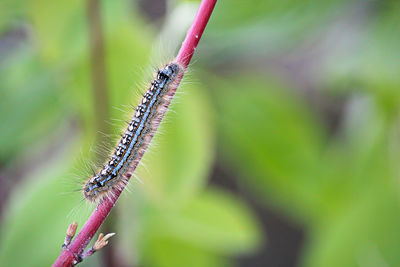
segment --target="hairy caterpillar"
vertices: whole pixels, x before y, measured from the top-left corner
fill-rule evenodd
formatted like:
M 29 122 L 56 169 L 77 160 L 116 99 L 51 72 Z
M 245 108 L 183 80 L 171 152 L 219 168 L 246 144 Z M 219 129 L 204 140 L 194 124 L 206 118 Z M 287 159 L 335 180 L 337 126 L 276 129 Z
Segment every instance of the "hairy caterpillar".
M 152 138 L 162 119 L 165 112 L 169 105 L 183 75 L 184 69 L 176 61 L 165 65 L 162 69 L 160 69 L 157 73 L 149 88 L 138 105 L 134 114 L 127 128 L 119 141 L 115 150 L 109 160 L 101 170 L 87 181 L 83 187 L 83 194 L 86 199 L 91 202 L 98 202 L 107 197 L 112 196 L 115 189 L 121 189 L 128 181 Z

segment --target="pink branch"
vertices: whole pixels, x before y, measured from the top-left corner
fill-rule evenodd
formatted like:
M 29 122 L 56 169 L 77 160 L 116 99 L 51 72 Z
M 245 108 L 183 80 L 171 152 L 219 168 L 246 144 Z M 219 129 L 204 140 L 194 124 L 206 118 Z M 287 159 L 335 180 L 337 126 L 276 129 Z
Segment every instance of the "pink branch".
M 81 260 L 80 256 L 110 212 L 114 206 L 122 191 L 121 189 L 120 191 L 116 191 L 114 197 L 111 199 L 106 198 L 95 209 L 79 233 L 68 247 L 63 249 L 61 253 L 52 266 L 72 266 L 76 264 Z M 187 68 L 205 28 L 213 10 L 217 0 L 202 0 L 201 4 L 190 29 L 189 29 L 176 58 L 176 61 L 181 64 L 185 68 Z M 131 167 L 132 172 L 136 168 L 137 164 Z
M 176 61 L 186 68 L 189 64 L 192 57 L 201 37 L 208 22 L 217 0 L 203 0 L 201 3 L 192 25 L 188 31 L 185 40 L 184 40 L 176 58 Z

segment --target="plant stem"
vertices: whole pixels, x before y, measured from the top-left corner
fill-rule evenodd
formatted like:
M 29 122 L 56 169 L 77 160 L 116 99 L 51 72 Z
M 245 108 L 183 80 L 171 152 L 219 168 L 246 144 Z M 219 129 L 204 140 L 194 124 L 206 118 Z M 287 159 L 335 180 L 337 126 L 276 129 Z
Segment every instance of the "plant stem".
M 90 56 L 91 76 L 93 96 L 95 100 L 94 103 L 95 125 L 97 132 L 96 141 L 100 144 L 106 142 L 105 137 L 109 132 L 110 130 L 108 126 L 105 122 L 109 117 L 109 110 L 107 82 L 107 75 L 105 61 L 105 55 L 104 38 L 101 11 L 101 4 L 99 0 L 88 0 L 87 3 L 88 30 L 90 50 Z M 104 158 L 100 160 L 105 160 Z
M 198 44 L 206 26 L 208 22 L 217 0 L 203 0 L 200 5 L 198 11 L 190 28 L 188 31 L 176 58 L 176 61 L 182 65 L 183 67 L 187 68 Z
M 122 191 L 123 190 L 116 190 L 114 196 L 110 198 L 105 198 L 96 208 L 88 219 L 79 233 L 73 240 L 67 249 L 63 249 L 59 256 L 54 263 L 53 266 L 72 266 L 78 263 L 80 256 L 108 215 L 114 206 Z M 189 64 L 192 57 L 209 19 L 217 0 L 202 0 L 199 9 L 189 30 L 188 31 L 176 58 L 176 61 L 182 65 L 186 69 Z M 136 165 L 130 167 L 133 171 L 137 166 L 137 162 Z

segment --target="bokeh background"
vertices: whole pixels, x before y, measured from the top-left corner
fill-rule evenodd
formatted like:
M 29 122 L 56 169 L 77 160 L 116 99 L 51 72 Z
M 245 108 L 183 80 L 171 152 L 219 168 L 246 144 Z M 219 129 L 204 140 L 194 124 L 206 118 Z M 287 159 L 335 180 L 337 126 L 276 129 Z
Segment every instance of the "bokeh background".
M 197 50 L 188 75 L 179 89 L 180 93 L 136 174 L 137 179 L 132 179 L 102 231 L 116 233 L 107 248 L 82 262 L 83 266 L 400 266 L 400 204 L 399 200 L 400 148 L 399 106 L 400 102 L 400 1 L 378 0 L 283 0 L 220 0 Z M 59 0 L 1 0 L 0 8 L 0 266 L 49 266 L 59 254 L 67 225 L 73 221 L 83 224 L 93 207 L 82 200 L 80 185 L 91 173 L 91 166 L 99 166 L 118 137 L 155 69 L 173 58 L 198 7 L 199 1 L 129 0 Z

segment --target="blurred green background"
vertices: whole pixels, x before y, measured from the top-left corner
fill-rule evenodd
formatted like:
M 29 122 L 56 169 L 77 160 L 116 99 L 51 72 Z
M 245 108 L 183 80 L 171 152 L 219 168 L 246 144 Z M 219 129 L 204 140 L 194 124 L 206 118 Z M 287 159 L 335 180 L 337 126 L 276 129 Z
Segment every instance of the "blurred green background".
M 137 179 L 132 179 L 102 231 L 116 233 L 106 248 L 82 262 L 82 266 L 400 266 L 400 204 L 399 200 L 400 148 L 399 108 L 400 104 L 400 2 L 377 0 L 283 0 L 220 0 L 196 52 L 189 73 L 185 77 L 178 96 L 136 173 Z M 94 207 L 82 201 L 79 184 L 91 174 L 90 166 L 99 166 L 118 137 L 154 70 L 174 57 L 198 7 L 199 1 L 143 0 L 139 1 L 83 0 L 1 0 L 0 9 L 0 266 L 48 266 L 58 257 L 68 224 L 76 220 L 81 227 Z

